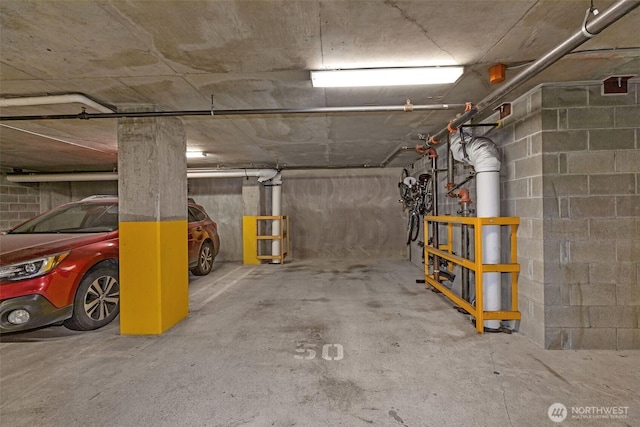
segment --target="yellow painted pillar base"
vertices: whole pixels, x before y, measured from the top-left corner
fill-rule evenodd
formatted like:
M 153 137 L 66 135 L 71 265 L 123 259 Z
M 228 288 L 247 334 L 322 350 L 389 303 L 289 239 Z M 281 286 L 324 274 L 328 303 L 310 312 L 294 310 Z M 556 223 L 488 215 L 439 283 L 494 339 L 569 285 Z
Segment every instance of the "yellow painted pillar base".
M 260 260 L 258 259 L 257 236 L 257 216 L 243 216 L 243 264 L 261 264 Z
M 120 280 L 121 303 L 120 312 L 120 330 L 122 335 L 140 335 L 161 334 L 186 317 L 189 311 L 187 231 L 187 220 L 144 222 L 119 222 Z

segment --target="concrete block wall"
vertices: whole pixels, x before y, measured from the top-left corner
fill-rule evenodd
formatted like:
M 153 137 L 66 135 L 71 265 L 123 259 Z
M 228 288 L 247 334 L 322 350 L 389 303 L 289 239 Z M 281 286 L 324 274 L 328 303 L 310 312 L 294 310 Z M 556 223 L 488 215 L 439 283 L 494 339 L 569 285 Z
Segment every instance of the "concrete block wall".
M 0 175 L 0 231 L 7 230 L 36 215 L 41 212 L 40 205 L 40 194 L 38 184 L 22 184 L 9 182 L 6 178 L 6 172 Z
M 628 94 L 611 96 L 601 94 L 600 82 L 539 86 L 512 103 L 512 114 L 503 120 L 503 126 L 486 134 L 500 147 L 502 158 L 501 181 L 501 210 L 503 215 L 520 217 L 517 239 L 520 267 L 518 301 L 522 319 L 516 327 L 539 345 L 551 349 L 640 349 L 640 131 L 639 84 L 632 83 Z M 440 178 L 440 214 L 456 214 L 451 200 L 442 197 L 445 182 Z M 425 159 L 415 162 L 414 176 L 429 168 Z M 456 163 L 456 183 L 469 174 Z M 469 186 L 473 200 L 475 184 L 471 181 Z M 438 152 L 442 160 L 447 153 L 439 147 Z M 498 120 L 495 115 L 484 120 L 488 123 Z M 444 167 L 445 161 L 441 160 L 438 167 Z
M 640 112 L 638 100 L 638 84 L 631 84 L 627 95 L 602 95 L 600 84 L 541 88 L 542 148 L 545 255 L 545 348 L 640 349 L 640 330 L 638 320 L 640 313 Z

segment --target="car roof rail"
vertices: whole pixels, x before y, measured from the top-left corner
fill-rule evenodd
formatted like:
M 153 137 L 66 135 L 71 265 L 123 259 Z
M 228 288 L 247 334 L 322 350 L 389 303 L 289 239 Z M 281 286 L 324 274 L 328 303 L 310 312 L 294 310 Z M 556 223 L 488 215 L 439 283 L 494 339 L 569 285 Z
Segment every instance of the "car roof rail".
M 112 198 L 116 198 L 119 196 L 115 195 L 93 195 L 82 199 L 83 201 L 90 200 L 101 199 Z

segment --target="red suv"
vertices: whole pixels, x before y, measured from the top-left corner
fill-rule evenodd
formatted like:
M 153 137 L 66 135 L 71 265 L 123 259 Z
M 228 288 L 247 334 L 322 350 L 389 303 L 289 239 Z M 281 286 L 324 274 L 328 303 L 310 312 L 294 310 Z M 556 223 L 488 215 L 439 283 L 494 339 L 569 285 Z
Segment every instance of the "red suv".
M 61 322 L 68 328 L 75 330 L 89 330 L 99 328 L 111 322 L 119 314 L 118 227 L 118 198 L 113 196 L 93 196 L 81 201 L 64 204 L 25 222 L 0 236 L 0 332 L 16 332 Z M 205 275 L 210 272 L 220 244 L 216 223 L 210 218 L 202 207 L 189 198 L 188 207 L 188 250 L 190 271 L 196 275 Z

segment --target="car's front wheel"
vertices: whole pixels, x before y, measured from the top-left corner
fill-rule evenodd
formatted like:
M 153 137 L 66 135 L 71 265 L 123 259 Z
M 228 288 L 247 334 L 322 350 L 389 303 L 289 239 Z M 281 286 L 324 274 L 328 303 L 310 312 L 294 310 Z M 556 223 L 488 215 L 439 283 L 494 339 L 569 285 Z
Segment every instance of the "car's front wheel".
M 211 272 L 213 264 L 214 258 L 214 249 L 213 244 L 209 241 L 205 241 L 201 246 L 198 258 L 198 262 L 196 266 L 191 271 L 194 275 L 201 276 L 207 275 Z
M 108 324 L 118 315 L 120 307 L 119 279 L 118 268 L 109 266 L 103 266 L 89 272 L 83 279 L 78 287 L 74 301 L 73 314 L 71 318 L 64 321 L 64 326 L 73 330 L 91 330 L 100 328 Z

